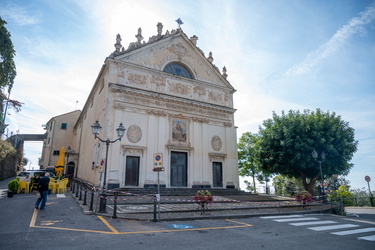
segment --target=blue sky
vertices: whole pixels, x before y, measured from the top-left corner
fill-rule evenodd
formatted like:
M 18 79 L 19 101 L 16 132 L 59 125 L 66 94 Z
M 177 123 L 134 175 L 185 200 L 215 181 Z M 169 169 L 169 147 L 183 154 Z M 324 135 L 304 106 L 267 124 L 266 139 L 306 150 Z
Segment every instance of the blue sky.
M 11 97 L 25 103 L 21 113 L 11 111 L 7 119 L 10 131 L 24 133 L 44 133 L 42 127 L 51 117 L 82 108 L 104 60 L 114 49 L 116 34 L 121 33 L 123 46 L 135 41 L 136 30 L 141 26 L 145 40 L 156 34 L 156 22 L 163 22 L 164 31 L 178 28 L 175 19 L 181 18 L 184 23 L 181 27 L 188 36 L 198 35 L 198 45 L 206 55 L 212 51 L 215 65 L 221 69 L 225 66 L 228 71 L 228 79 L 237 90 L 234 96 L 236 112 L 235 117 L 239 137 L 245 132 L 256 132 L 263 121 L 271 117 L 273 111 L 280 114 L 282 110 L 320 109 L 337 113 L 356 130 L 356 138 L 359 142 L 359 149 L 352 161 L 355 165 L 347 178 L 355 188 L 368 187 L 363 178 L 367 175 L 375 179 L 375 1 L 361 0 L 294 0 L 188 0 L 184 1 L 164 0 L 105 0 L 0 0 L 0 16 L 5 20 L 17 53 L 16 59 L 17 75 Z M 26 144 L 25 156 L 31 160 L 31 167 L 36 167 L 42 144 L 31 142 Z

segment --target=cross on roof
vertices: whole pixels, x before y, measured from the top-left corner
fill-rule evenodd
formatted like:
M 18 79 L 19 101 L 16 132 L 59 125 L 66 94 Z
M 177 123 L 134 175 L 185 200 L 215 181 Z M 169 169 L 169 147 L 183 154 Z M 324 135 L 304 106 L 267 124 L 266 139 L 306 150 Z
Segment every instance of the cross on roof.
M 178 27 L 180 30 L 180 25 L 184 24 L 180 18 L 176 19 L 178 20 L 174 20 L 178 23 Z

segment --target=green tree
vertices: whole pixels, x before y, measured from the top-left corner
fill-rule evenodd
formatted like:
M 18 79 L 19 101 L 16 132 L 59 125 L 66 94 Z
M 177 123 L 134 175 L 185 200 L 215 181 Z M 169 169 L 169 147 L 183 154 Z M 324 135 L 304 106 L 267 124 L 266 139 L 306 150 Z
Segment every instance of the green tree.
M 29 159 L 25 157 L 22 159 L 22 166 L 27 166 L 27 165 L 29 161 Z
M 14 108 L 18 112 L 23 104 L 18 101 L 9 99 L 16 75 L 16 67 L 13 58 L 15 55 L 15 51 L 10 37 L 11 37 L 10 33 L 5 26 L 6 22 L 0 17 L 0 112 L 0 135 L 2 135 L 5 128 L 5 118 L 8 106 Z
M 252 177 L 253 181 L 252 182 L 253 186 L 252 190 L 256 193 L 255 179 L 261 172 L 258 157 L 259 148 L 258 143 L 259 139 L 259 135 L 250 133 L 251 132 L 246 132 L 240 137 L 238 145 L 238 158 L 239 172 L 240 176 L 248 176 Z M 249 186 L 249 182 L 245 183 Z
M 303 187 L 302 180 L 294 177 L 291 178 L 284 175 L 278 175 L 273 178 L 273 185 L 275 188 L 275 192 L 277 195 L 292 196 L 296 194 L 299 190 L 303 189 Z
M 350 190 L 350 181 L 344 178 L 346 177 L 343 176 L 338 176 L 337 180 L 335 180 L 331 177 L 326 178 L 324 181 L 326 182 L 328 190 L 337 190 L 340 186 L 344 185 L 347 186 Z
M 266 186 L 266 194 L 269 194 L 270 192 L 268 184 L 268 182 L 272 181 L 271 180 L 271 175 L 267 173 L 262 172 L 257 175 L 257 180 L 258 180 L 260 184 L 264 184 L 265 182 Z
M 311 153 L 314 149 L 319 152 L 325 152 L 326 156 L 325 160 L 322 164 L 323 176 L 332 176 L 332 174 L 347 175 L 353 165 L 350 161 L 357 150 L 358 141 L 354 139 L 354 129 L 349 126 L 348 122 L 344 121 L 334 113 L 326 112 L 326 113 L 318 109 L 315 112 L 307 110 L 303 112 L 290 110 L 286 115 L 283 110 L 281 117 L 274 112 L 272 119 L 265 120 L 259 131 L 260 139 L 258 143 L 259 147 L 259 156 L 258 160 L 262 170 L 269 173 L 280 174 L 301 179 L 305 190 L 312 194 L 314 185 L 320 176 L 320 170 L 319 165 L 312 156 Z

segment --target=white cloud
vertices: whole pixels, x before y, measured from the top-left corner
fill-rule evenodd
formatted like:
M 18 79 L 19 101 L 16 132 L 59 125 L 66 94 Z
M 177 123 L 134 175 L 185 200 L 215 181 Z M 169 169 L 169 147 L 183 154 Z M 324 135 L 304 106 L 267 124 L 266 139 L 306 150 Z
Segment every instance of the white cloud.
M 341 28 L 332 36 L 330 40 L 321 46 L 316 50 L 308 54 L 304 60 L 287 71 L 287 74 L 292 75 L 299 75 L 304 74 L 310 71 L 319 66 L 322 61 L 333 54 L 345 45 L 355 34 L 364 32 L 364 26 L 372 22 L 375 18 L 375 7 L 372 3 L 365 11 L 361 12 L 359 16 L 353 18 L 345 25 Z
M 35 15 L 30 15 L 26 9 L 22 7 L 13 5 L 14 4 L 7 4 L 9 5 L 3 7 L 0 11 L 0 16 L 3 16 L 3 19 L 8 19 L 8 21 L 6 20 L 9 24 L 9 22 L 13 22 L 20 26 L 25 26 L 32 25 L 36 24 L 40 22 L 39 17 Z

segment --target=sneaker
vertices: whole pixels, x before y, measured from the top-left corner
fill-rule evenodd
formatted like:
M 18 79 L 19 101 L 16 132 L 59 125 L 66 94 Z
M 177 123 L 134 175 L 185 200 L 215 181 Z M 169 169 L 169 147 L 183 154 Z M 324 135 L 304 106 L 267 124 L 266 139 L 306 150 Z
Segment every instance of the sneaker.
M 35 209 L 38 210 L 38 206 L 35 206 Z

